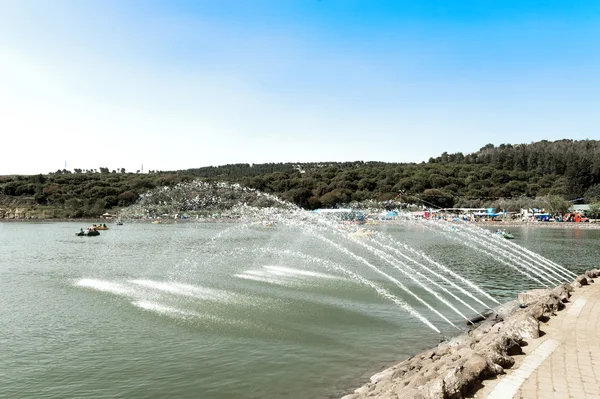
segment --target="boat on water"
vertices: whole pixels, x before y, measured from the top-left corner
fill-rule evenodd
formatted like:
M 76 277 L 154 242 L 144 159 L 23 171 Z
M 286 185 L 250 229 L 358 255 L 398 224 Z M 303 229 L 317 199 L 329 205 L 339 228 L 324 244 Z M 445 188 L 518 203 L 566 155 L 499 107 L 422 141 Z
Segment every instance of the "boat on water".
M 95 225 L 95 224 L 90 227 L 96 230 L 109 230 L 109 228 L 103 223 L 104 224 Z
M 155 220 L 150 223 L 154 224 L 162 224 L 162 221 L 160 220 Z
M 510 232 L 509 232 L 502 230 L 498 230 L 497 233 L 498 236 L 507 239 L 514 239 L 514 235 Z
M 123 224 L 123 222 L 119 220 L 114 223 L 118 226 L 122 226 Z
M 77 231 L 76 236 L 99 236 L 100 234 L 100 232 L 92 228 L 85 229 L 87 230 L 81 229 L 78 233 Z
M 263 221 L 262 224 L 262 226 L 269 227 L 273 227 L 275 226 L 274 222 L 270 221 Z

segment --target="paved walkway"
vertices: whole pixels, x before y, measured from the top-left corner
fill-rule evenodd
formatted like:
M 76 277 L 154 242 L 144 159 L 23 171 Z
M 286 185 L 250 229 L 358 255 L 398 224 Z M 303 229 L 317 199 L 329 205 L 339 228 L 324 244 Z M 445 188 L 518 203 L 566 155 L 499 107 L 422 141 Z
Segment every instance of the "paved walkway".
M 561 311 L 546 324 L 541 324 L 540 329 L 546 334 L 523 348 L 527 355 L 517 360 L 517 364 L 504 376 L 490 383 L 475 395 L 476 398 L 499 399 L 600 399 L 600 277 L 594 284 L 577 289 L 564 310 Z

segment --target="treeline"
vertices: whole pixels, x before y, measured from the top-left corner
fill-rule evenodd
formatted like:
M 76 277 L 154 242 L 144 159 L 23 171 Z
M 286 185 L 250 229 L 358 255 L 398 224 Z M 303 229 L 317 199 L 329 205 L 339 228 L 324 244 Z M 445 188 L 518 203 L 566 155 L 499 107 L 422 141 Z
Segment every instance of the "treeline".
M 438 163 L 445 164 L 452 163 L 465 164 L 488 165 L 497 170 L 532 172 L 541 177 L 561 177 L 557 193 L 570 198 L 582 197 L 590 186 L 600 183 L 600 141 L 592 140 L 563 140 L 552 142 L 544 140 L 536 143 L 515 145 L 505 144 L 495 147 L 490 143 L 477 152 L 465 156 L 461 153 L 451 154 L 443 153 L 439 158 L 430 158 L 429 163 Z
M 494 146 L 489 144 L 472 154 L 442 154 L 426 163 L 340 162 L 299 163 L 237 164 L 169 172 L 154 171 L 149 174 L 127 173 L 109 173 L 106 168 L 100 168 L 101 173 L 71 173 L 67 171 L 58 171 L 48 175 L 0 177 L 1 203 L 24 201 L 43 206 L 61 207 L 71 217 L 92 216 L 115 207 L 127 206 L 135 202 L 141 194 L 155 187 L 172 186 L 184 181 L 199 180 L 208 182 L 226 181 L 274 194 L 307 209 L 330 207 L 371 200 L 421 204 L 438 207 L 476 207 L 511 202 L 515 207 L 524 200 L 544 196 L 554 196 L 581 202 L 600 202 L 600 141 L 588 140 L 561 140 L 553 142 L 544 141 L 528 144 Z
M 414 164 L 371 162 L 332 162 L 293 164 L 266 164 L 259 167 L 273 172 L 264 174 L 256 172 L 258 165 L 239 164 L 210 169 L 210 175 L 205 168 L 186 171 L 198 177 L 229 180 L 266 192 L 276 194 L 306 208 L 328 207 L 371 199 L 382 201 L 393 199 L 441 207 L 461 206 L 466 207 L 497 203 L 508 199 L 533 198 L 551 195 L 573 200 L 584 198 L 588 202 L 596 202 L 600 173 L 600 141 L 585 140 L 581 141 L 562 140 L 553 142 L 543 141 L 535 143 L 514 145 L 504 144 L 496 147 L 490 143 L 471 155 L 443 153 L 440 157 L 430 159 L 428 163 Z
M 120 173 L 72 173 L 68 171 L 58 171 L 47 175 L 15 176 L 0 176 L 0 207 L 30 206 L 47 207 L 62 210 L 57 214 L 63 217 L 95 217 L 113 208 L 128 206 L 136 202 L 143 193 L 158 186 L 171 186 L 183 181 L 192 181 L 192 177 L 163 172 L 148 174 Z

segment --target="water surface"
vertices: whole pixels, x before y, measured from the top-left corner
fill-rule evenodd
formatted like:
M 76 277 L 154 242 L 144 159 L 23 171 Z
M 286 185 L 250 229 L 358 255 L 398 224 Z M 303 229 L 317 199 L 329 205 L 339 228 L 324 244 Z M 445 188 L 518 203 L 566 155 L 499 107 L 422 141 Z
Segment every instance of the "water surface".
M 282 225 L 272 228 L 231 223 L 145 224 L 128 223 L 101 233 L 100 237 L 76 237 L 74 233 L 84 226 L 80 223 L 0 223 L 0 377 L 0 397 L 71 398 L 160 398 L 164 397 L 241 398 L 315 398 L 336 397 L 385 365 L 437 344 L 441 338 L 458 334 L 457 330 L 366 264 L 331 246 L 307 229 Z M 513 299 L 516 292 L 539 286 L 494 259 L 494 255 L 474 250 L 449 235 L 416 223 L 373 226 L 391 247 L 393 242 L 406 244 L 469 279 L 501 301 Z M 577 273 L 593 267 L 597 267 L 599 230 L 514 228 L 516 242 Z M 376 267 L 397 278 L 455 324 L 463 326 L 462 319 L 376 254 L 332 231 L 327 237 Z M 440 335 L 368 286 L 331 265 L 341 265 L 413 306 L 440 330 Z M 467 307 L 456 305 L 461 312 L 473 314 Z M 471 300 L 467 301 L 479 310 L 484 307 Z M 402 244 L 395 246 L 405 254 Z

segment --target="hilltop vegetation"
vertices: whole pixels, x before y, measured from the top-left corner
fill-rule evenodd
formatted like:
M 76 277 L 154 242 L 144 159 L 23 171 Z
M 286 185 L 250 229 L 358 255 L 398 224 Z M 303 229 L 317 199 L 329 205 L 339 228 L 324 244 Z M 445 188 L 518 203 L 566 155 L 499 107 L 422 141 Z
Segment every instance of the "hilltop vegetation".
M 64 170 L 45 175 L 0 177 L 0 208 L 23 206 L 51 209 L 54 217 L 73 217 L 96 216 L 115 207 L 124 207 L 135 203 L 140 195 L 156 187 L 173 187 L 179 183 L 199 180 L 208 182 L 227 181 L 276 195 L 307 209 L 336 206 L 369 200 L 419 203 L 439 207 L 464 206 L 486 206 L 502 204 L 504 208 L 521 206 L 525 202 L 544 196 L 571 200 L 583 198 L 589 203 L 600 202 L 600 140 L 561 140 L 553 142 L 544 141 L 528 144 L 494 146 L 489 144 L 472 154 L 443 154 L 424 163 L 345 162 L 248 164 L 239 164 L 199 168 L 173 172 L 127 173 L 123 170 L 110 172 L 105 166 L 91 172 L 76 169 L 76 173 Z

